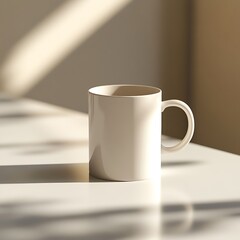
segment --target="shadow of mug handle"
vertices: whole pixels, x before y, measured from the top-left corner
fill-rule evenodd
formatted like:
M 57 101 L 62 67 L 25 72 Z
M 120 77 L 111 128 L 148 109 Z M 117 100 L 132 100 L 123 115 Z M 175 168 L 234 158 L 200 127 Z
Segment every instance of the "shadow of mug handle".
M 173 100 L 162 101 L 161 109 L 162 113 L 166 108 L 171 107 L 176 107 L 180 108 L 184 111 L 187 116 L 188 122 L 188 128 L 185 136 L 182 141 L 177 144 L 174 146 L 167 147 L 163 145 L 161 146 L 164 151 L 171 152 L 177 151 L 183 148 L 191 141 L 194 131 L 195 124 L 194 121 L 194 117 L 192 112 L 190 108 L 187 104 L 182 101 L 173 99 Z

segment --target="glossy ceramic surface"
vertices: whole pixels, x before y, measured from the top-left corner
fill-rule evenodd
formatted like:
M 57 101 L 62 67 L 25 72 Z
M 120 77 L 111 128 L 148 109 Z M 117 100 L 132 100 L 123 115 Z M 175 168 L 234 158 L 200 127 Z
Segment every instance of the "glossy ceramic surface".
M 130 181 L 153 178 L 159 176 L 161 153 L 161 113 L 166 107 L 171 106 L 181 107 L 187 114 L 190 126 L 186 135 L 182 142 L 176 146 L 163 149 L 170 151 L 178 150 L 184 147 L 191 139 L 194 128 L 194 123 L 193 116 L 189 107 L 183 102 L 176 100 L 167 101 L 162 103 L 162 92 L 159 88 L 137 85 L 111 85 L 106 86 L 95 87 L 89 90 L 89 144 L 90 172 L 93 176 L 104 179 L 120 181 Z

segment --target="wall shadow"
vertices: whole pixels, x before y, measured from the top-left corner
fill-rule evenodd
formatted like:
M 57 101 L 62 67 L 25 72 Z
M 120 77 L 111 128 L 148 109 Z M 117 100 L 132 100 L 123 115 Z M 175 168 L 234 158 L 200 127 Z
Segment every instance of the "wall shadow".
M 190 80 L 190 70 L 191 38 L 190 26 L 192 21 L 192 0 L 161 0 L 159 26 L 161 30 L 160 52 L 161 65 L 160 79 L 165 79 L 165 81 L 161 81 L 161 87 L 163 91 L 163 100 L 170 99 L 178 99 L 190 104 L 189 88 Z M 186 132 L 187 126 L 187 120 L 183 111 L 177 108 L 170 108 L 165 110 L 162 116 L 163 134 L 177 138 L 182 139 Z

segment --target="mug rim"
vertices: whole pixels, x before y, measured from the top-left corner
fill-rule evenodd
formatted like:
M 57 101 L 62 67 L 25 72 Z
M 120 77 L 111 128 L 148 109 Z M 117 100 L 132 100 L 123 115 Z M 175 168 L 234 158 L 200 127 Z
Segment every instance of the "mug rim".
M 112 84 L 108 85 L 101 85 L 93 87 L 88 90 L 88 93 L 94 95 L 104 97 L 121 98 L 126 98 L 141 97 L 145 97 L 155 95 L 160 93 L 163 91 L 159 88 L 155 87 L 146 85 L 136 84 Z M 110 88 L 119 87 L 136 87 L 143 88 L 146 90 L 150 90 L 150 92 L 145 94 L 133 95 L 115 95 L 107 94 L 96 92 L 96 90 L 100 90 L 102 88 L 108 88 L 106 87 Z

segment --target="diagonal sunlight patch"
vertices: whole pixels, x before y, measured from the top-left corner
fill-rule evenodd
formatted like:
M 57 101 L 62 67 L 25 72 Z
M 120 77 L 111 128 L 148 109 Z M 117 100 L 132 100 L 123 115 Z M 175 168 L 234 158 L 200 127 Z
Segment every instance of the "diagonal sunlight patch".
M 16 95 L 22 95 L 32 88 L 33 86 L 45 76 L 75 49 L 118 12 L 133 0 L 106 0 L 102 1 L 98 0 L 71 0 L 73 1 L 68 1 L 54 12 L 47 18 L 26 35 L 23 39 L 14 46 L 5 62 L 0 70 L 0 75 L 2 82 L 3 90 Z

